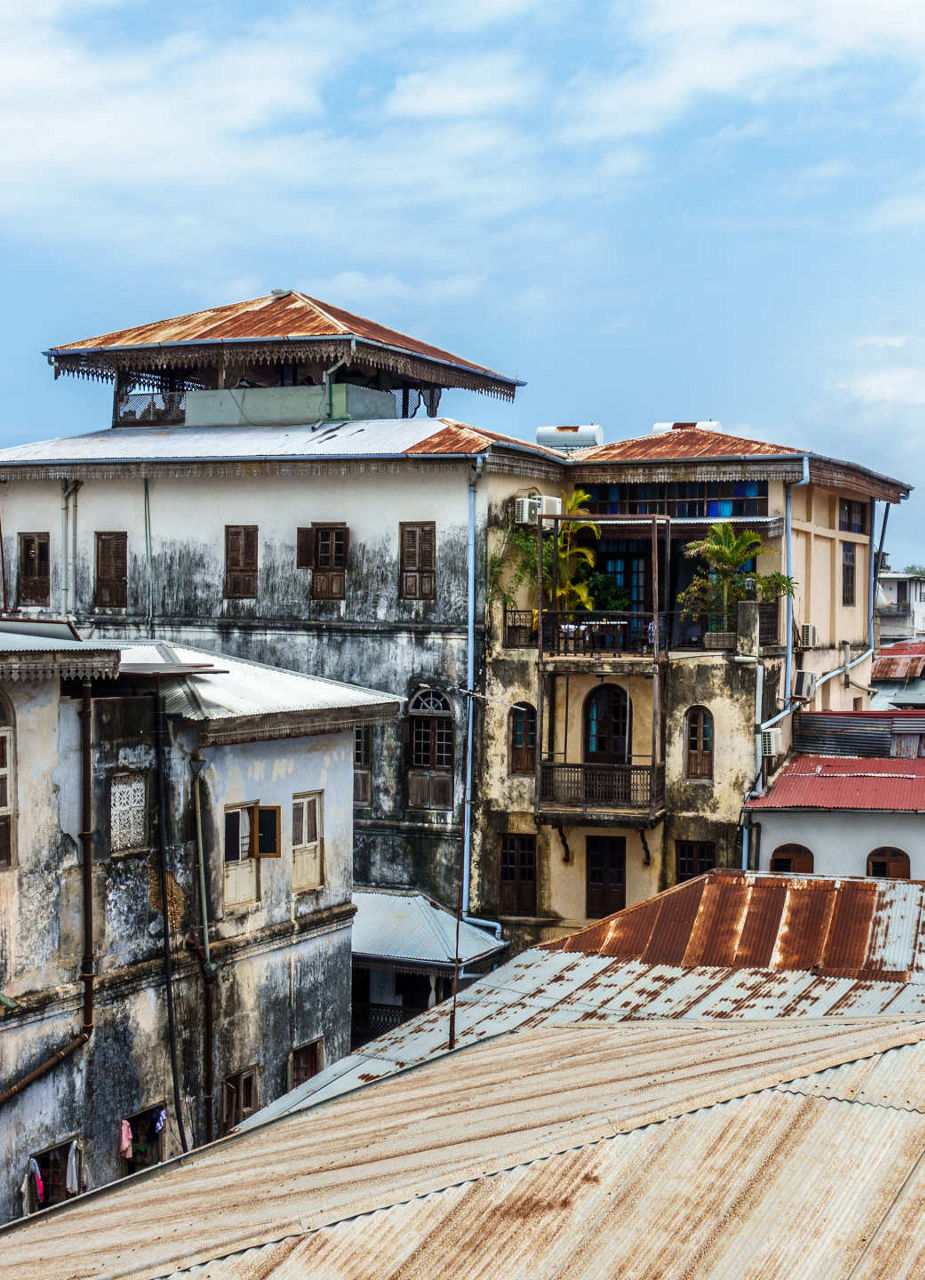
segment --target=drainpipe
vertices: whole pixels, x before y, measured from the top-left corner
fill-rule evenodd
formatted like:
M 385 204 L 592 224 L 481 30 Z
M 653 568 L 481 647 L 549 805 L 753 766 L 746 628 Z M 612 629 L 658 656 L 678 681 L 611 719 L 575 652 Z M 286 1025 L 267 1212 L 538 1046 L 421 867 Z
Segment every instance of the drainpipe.
M 205 1118 L 206 1142 L 214 1140 L 214 1092 L 215 1070 L 214 1000 L 218 966 L 211 961 L 209 923 L 201 810 L 201 776 L 206 766 L 206 761 L 193 759 L 191 763 L 193 785 L 201 918 L 203 939 L 201 944 L 192 936 L 186 938 L 186 947 L 198 958 L 204 986 L 204 1043 L 203 1047 L 204 1073 L 203 1107 Z
M 498 941 L 502 940 L 501 924 L 469 916 L 472 831 L 471 827 L 474 699 L 472 695 L 475 679 L 475 571 L 476 539 L 475 506 L 476 486 L 483 470 L 483 458 L 478 456 L 470 476 L 468 486 L 467 604 L 467 666 L 466 670 L 467 688 L 470 692 L 466 707 L 465 793 L 463 815 L 463 839 L 464 849 L 462 883 L 461 918 L 468 923 L 490 930 Z
M 170 941 L 170 928 L 168 895 L 166 839 L 167 829 L 166 772 L 166 756 L 167 744 L 164 703 L 160 685 L 160 678 L 156 677 L 155 705 L 158 807 L 158 867 L 163 919 L 163 947 L 169 1048 L 176 1119 L 183 1153 L 189 1150 L 182 1114 L 175 1015 L 172 983 L 173 971 Z
M 785 572 L 788 577 L 792 577 L 792 488 L 809 485 L 809 462 L 808 455 L 803 455 L 802 460 L 803 474 L 799 481 L 785 484 L 785 523 L 786 563 Z M 786 648 L 785 671 L 785 705 L 788 712 L 791 708 L 792 673 L 793 661 L 793 595 L 786 595 Z
M 327 401 L 327 420 L 333 420 L 333 386 L 332 375 L 347 364 L 347 358 L 343 357 L 323 372 L 323 386 Z M 356 339 L 352 336 L 350 345 L 351 355 L 355 352 Z
M 736 655 L 732 659 L 736 664 L 754 666 L 756 670 L 754 735 L 755 741 L 755 781 L 744 795 L 743 807 L 752 797 L 763 793 L 762 775 L 763 769 L 762 725 L 761 721 L 763 701 L 764 665 L 756 655 Z M 743 819 L 741 855 L 741 870 L 748 871 L 748 829 Z
M 17 1096 L 30 1084 L 45 1075 L 90 1040 L 94 1027 L 94 981 L 93 948 L 94 939 L 92 877 L 92 695 L 89 680 L 82 683 L 82 698 L 80 714 L 81 768 L 81 812 L 79 837 L 81 845 L 82 867 L 82 912 L 83 952 L 81 966 L 81 980 L 84 988 L 81 1032 L 74 1038 L 0 1093 L 0 1106 Z
M 71 487 L 71 493 L 73 497 L 73 502 L 71 518 L 71 556 L 72 564 L 71 581 L 72 611 L 75 615 L 77 610 L 77 542 L 78 508 L 78 492 L 82 482 L 76 480 Z
M 146 476 L 143 481 L 144 489 L 144 515 L 146 566 L 146 593 L 147 615 L 147 630 L 149 638 L 153 638 L 154 634 L 153 618 L 154 614 L 154 602 L 151 521 L 149 489 L 149 480 Z
M 61 597 L 61 608 L 62 616 L 67 616 L 70 610 L 71 578 L 71 558 L 68 545 L 69 539 L 69 523 L 70 497 L 75 494 L 80 482 L 63 480 L 62 486 L 61 548 L 62 570 Z M 76 581 L 76 563 L 72 574 Z

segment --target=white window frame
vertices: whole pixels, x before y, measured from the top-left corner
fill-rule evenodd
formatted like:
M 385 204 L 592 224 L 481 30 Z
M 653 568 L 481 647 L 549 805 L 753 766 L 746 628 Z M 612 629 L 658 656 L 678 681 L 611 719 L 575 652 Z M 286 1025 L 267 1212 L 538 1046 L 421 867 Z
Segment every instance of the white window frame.
M 16 809 L 15 802 L 16 783 L 14 730 L 4 707 L 0 703 L 0 724 L 4 718 L 8 722 L 0 728 L 0 737 L 5 743 L 6 766 L 0 767 L 0 781 L 6 781 L 6 803 L 0 806 L 0 820 L 7 819 L 9 827 L 9 863 L 0 862 L 0 872 L 11 870 L 16 867 Z
M 324 882 L 323 791 L 292 795 L 292 886 L 295 893 L 308 892 L 323 888 Z M 313 840 L 308 838 L 310 825 L 308 817 L 313 804 L 315 815 L 315 831 Z M 296 817 L 301 812 L 301 818 Z
M 223 863 L 223 903 L 225 910 L 247 908 L 260 902 L 259 858 L 252 856 L 252 843 L 254 836 L 252 826 L 257 806 L 257 801 L 225 806 L 223 814 L 222 847 Z M 248 822 L 247 841 L 247 852 L 242 855 L 240 851 L 241 836 L 239 827 L 239 856 L 237 860 L 228 861 L 225 856 L 226 820 L 230 813 L 246 813 Z
M 148 774 L 141 770 L 126 770 L 112 775 L 110 790 L 110 853 L 119 855 L 148 849 L 149 845 L 148 804 Z M 133 787 L 140 780 L 142 792 L 141 811 L 141 838 L 126 844 L 117 844 L 114 834 L 115 828 L 115 798 L 117 785 L 128 780 Z

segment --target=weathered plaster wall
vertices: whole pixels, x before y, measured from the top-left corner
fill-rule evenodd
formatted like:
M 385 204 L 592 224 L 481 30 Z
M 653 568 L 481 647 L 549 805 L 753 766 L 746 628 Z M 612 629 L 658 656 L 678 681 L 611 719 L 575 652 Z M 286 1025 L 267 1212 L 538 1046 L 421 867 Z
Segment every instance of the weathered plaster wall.
M 879 847 L 894 847 L 909 854 L 911 879 L 925 879 L 925 817 L 918 814 L 853 812 L 814 812 L 755 810 L 751 815 L 754 823 L 760 823 L 759 870 L 769 871 L 772 854 L 779 845 L 793 843 L 800 844 L 810 849 L 814 856 L 813 874 L 825 876 L 865 876 L 867 872 L 867 856 Z

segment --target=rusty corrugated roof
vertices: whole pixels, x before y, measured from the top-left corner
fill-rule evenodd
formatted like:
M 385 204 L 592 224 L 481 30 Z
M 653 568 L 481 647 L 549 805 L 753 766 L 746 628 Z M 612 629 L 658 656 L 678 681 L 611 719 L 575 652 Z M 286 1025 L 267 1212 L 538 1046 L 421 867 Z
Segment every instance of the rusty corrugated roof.
M 575 461 L 584 463 L 595 462 L 674 461 L 746 456 L 777 456 L 803 453 L 800 449 L 753 440 L 699 427 L 694 423 L 677 423 L 672 430 L 574 451 L 572 455 Z
M 785 765 L 767 793 L 748 802 L 748 809 L 794 809 L 911 812 L 925 812 L 925 759 L 887 758 L 860 758 L 800 754 Z
M 213 344 L 230 340 L 259 342 L 264 340 L 354 336 L 371 342 L 399 348 L 413 354 L 499 377 L 497 373 L 437 347 L 295 291 L 291 291 L 198 311 L 169 319 L 122 329 L 95 337 L 59 345 L 50 350 L 56 353 L 193 343 Z
M 700 877 L 600 921 L 568 937 L 541 945 L 541 950 L 574 952 L 640 961 L 650 965 L 717 966 L 727 969 L 807 970 L 815 974 L 846 975 L 862 981 L 896 977 L 906 980 L 924 967 L 917 939 L 925 946 L 925 883 L 908 881 L 759 874 L 725 871 Z M 874 764 L 919 765 L 919 785 L 925 790 L 925 761 L 848 761 L 833 759 L 832 764 Z M 901 945 L 911 921 L 914 927 L 910 945 Z
M 208 1264 L 207 1275 L 237 1280 L 259 1276 L 496 1276 L 623 1275 L 733 1274 L 746 1277 L 757 1255 L 767 1275 L 846 1275 L 860 1245 L 891 1210 L 922 1149 L 925 1117 L 918 1108 L 844 1103 L 779 1088 L 834 1068 L 916 1046 L 920 1065 L 925 1023 L 869 1021 L 840 1023 L 784 1021 L 754 1025 L 657 1023 L 539 1028 L 479 1044 L 320 1107 L 243 1133 L 9 1229 L 0 1250 L 0 1277 L 42 1276 L 44 1280 L 133 1276 L 147 1280 Z M 840 1200 L 846 1176 L 867 1179 L 865 1206 L 844 1220 Z M 737 1222 L 717 1273 L 697 1239 L 727 1235 L 730 1204 Z M 793 1206 L 806 1198 L 808 1171 L 813 1171 L 814 1229 L 794 1232 Z M 449 1194 L 463 1199 L 437 1220 L 401 1207 Z M 341 1224 L 352 1237 L 336 1268 L 329 1267 L 330 1230 Z M 655 1224 L 673 1248 L 671 1271 L 652 1239 Z M 925 1241 L 925 1226 L 911 1216 L 906 1252 Z M 691 1200 L 689 1179 L 697 1168 L 712 1190 Z M 590 1223 L 582 1213 L 582 1193 L 599 1202 Z M 818 1256 L 829 1269 L 810 1273 L 800 1261 Z M 921 1067 L 914 1075 L 914 1101 L 924 1101 Z M 605 1265 L 603 1271 L 582 1252 L 583 1241 Z M 751 1227 L 762 1241 L 744 1248 Z
M 925 655 L 907 654 L 892 655 L 881 652 L 879 656 L 874 658 L 871 669 L 871 681 L 914 680 L 920 679 L 925 669 Z

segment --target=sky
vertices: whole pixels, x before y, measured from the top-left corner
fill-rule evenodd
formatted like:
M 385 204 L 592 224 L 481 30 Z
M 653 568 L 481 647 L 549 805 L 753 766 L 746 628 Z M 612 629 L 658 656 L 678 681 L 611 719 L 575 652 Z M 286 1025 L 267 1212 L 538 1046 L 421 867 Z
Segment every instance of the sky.
M 441 413 L 528 439 L 545 423 L 599 422 L 608 441 L 647 433 L 655 421 L 717 419 L 725 430 L 847 458 L 925 488 L 925 293 L 921 285 L 925 229 L 925 6 L 915 0 L 469 0 L 339 0 L 335 3 L 262 0 L 1 0 L 0 5 L 0 260 L 3 264 L 0 446 L 108 426 L 111 393 L 106 385 L 53 377 L 40 353 L 51 345 L 284 288 L 297 288 L 527 381 L 513 405 L 461 392 L 445 393 Z M 921 493 L 891 513 L 887 541 L 894 567 L 925 560 Z

